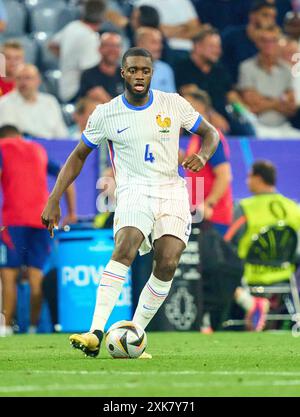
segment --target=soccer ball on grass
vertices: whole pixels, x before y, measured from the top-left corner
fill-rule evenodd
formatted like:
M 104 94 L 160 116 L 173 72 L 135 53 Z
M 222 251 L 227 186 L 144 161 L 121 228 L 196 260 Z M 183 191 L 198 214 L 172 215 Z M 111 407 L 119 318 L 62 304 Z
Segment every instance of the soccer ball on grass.
M 132 359 L 137 358 L 142 355 L 146 348 L 147 344 L 147 337 L 145 332 L 140 326 L 135 323 L 131 321 L 127 321 L 123 320 L 116 323 L 112 325 L 109 329 L 106 334 L 105 341 L 107 350 L 113 358 L 123 358 Z

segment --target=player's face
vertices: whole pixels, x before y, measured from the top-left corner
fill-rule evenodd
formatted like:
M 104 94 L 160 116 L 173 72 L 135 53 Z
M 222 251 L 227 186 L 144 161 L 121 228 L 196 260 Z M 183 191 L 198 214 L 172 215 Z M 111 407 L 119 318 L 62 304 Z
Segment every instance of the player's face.
M 134 57 L 135 56 L 126 58 L 125 66 L 121 69 L 121 74 L 125 81 L 125 87 L 133 97 L 138 99 L 146 97 L 149 91 L 151 81 L 153 73 L 152 63 L 151 59 L 147 57 L 140 56 Z

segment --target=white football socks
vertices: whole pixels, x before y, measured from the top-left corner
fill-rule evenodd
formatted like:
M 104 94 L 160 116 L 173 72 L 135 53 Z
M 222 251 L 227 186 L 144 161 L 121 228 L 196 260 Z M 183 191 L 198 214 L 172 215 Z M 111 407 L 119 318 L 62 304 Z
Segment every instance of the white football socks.
M 239 288 L 239 290 L 235 298 L 236 303 L 245 311 L 247 312 L 248 311 L 253 307 L 254 301 L 254 297 L 251 295 L 249 290 L 245 288 Z
M 133 321 L 145 329 L 167 297 L 172 284 L 172 280 L 165 282 L 158 279 L 152 274 L 149 279 L 142 291 L 140 295 L 138 305 L 134 314 Z
M 100 280 L 99 285 L 97 292 L 97 296 L 93 319 L 90 331 L 99 330 L 103 331 L 106 323 L 120 295 L 129 267 L 116 261 L 110 260 L 107 265 L 104 271 Z

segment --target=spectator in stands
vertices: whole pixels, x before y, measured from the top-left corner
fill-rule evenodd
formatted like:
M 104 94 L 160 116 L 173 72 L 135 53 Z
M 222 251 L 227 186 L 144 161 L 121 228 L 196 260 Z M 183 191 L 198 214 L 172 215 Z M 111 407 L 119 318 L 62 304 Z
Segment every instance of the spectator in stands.
M 103 18 L 106 4 L 104 0 L 88 0 L 83 5 L 83 10 L 81 20 L 74 21 L 65 26 L 62 30 L 55 35 L 49 45 L 49 47 L 53 53 L 59 56 L 60 60 L 60 68 L 62 72 L 62 76 L 60 80 L 60 97 L 63 102 L 73 102 L 77 100 L 80 84 L 80 78 L 83 71 L 93 67 L 98 64 L 100 59 L 99 50 L 99 36 L 98 32 Z
M 293 88 L 295 96 L 295 100 L 297 108 L 297 113 L 289 120 L 294 128 L 300 129 L 300 55 L 299 42 L 294 38 L 287 36 L 283 36 L 280 40 L 280 56 L 283 61 L 288 65 L 292 74 L 292 80 Z
M 299 11 L 289 11 L 284 18 L 283 29 L 286 35 L 298 41 L 299 43 L 300 39 L 300 15 Z
M 99 50 L 101 57 L 100 63 L 94 67 L 84 71 L 81 77 L 79 95 L 81 97 L 87 96 L 92 99 L 98 101 L 98 103 L 105 103 L 123 92 L 124 88 L 123 84 L 123 80 L 120 73 L 120 60 L 122 49 L 122 40 L 120 34 L 106 32 L 101 35 L 101 41 Z
M 223 236 L 232 222 L 233 206 L 231 183 L 232 179 L 231 168 L 229 158 L 229 146 L 223 134 L 219 130 L 220 141 L 216 152 L 203 169 L 196 173 L 190 171 L 186 171 L 185 176 L 193 181 L 188 185 L 192 187 L 190 191 L 190 200 L 193 207 L 198 207 L 202 202 L 202 197 L 197 189 L 196 178 L 203 178 L 204 182 L 204 218 L 212 223 L 216 230 Z M 209 97 L 207 93 L 193 85 L 189 85 L 182 92 L 185 99 L 190 102 L 193 107 L 209 121 L 210 119 L 211 105 Z M 201 147 L 201 138 L 197 135 L 192 135 L 189 141 L 185 156 L 187 157 L 194 153 L 198 153 Z
M 231 89 L 231 83 L 229 75 L 219 61 L 222 51 L 220 37 L 217 30 L 210 28 L 206 28 L 199 33 L 193 40 L 193 50 L 189 58 L 180 62 L 175 69 L 176 84 L 179 91 L 184 85 L 191 84 L 195 84 L 200 88 L 206 91 L 209 95 L 212 101 L 213 111 L 213 122 L 215 126 L 219 128 L 224 132 L 228 132 L 230 127 L 224 116 L 226 103 L 226 95 Z
M 1 46 L 0 53 L 2 53 L 5 59 L 5 76 L 1 77 L 0 75 L 0 97 L 8 93 L 14 89 L 16 85 L 16 76 L 19 69 L 25 64 L 24 57 L 24 50 L 22 46 L 19 42 L 12 40 L 7 41 Z
M 241 26 L 230 29 L 223 34 L 223 61 L 230 73 L 233 81 L 236 82 L 238 77 L 238 69 L 241 62 L 253 56 L 257 53 L 257 49 L 256 42 L 259 29 L 274 25 L 276 22 L 276 18 L 277 12 L 276 7 L 273 3 L 266 0 L 254 0 L 249 13 L 249 23 L 245 26 Z
M 221 130 L 225 133 L 229 132 L 230 126 L 226 118 L 230 119 L 225 106 L 229 103 L 241 102 L 239 95 L 233 89 L 230 75 L 220 61 L 221 53 L 222 55 L 221 39 L 217 30 L 213 28 L 205 28 L 193 39 L 194 45 L 193 50 L 189 58 L 180 62 L 175 69 L 175 74 L 177 89 L 180 90 L 184 85 L 191 84 L 195 84 L 200 88 L 206 91 L 210 96 L 212 103 L 211 121 L 213 125 Z M 246 134 L 243 125 L 237 121 L 232 121 L 232 134 Z
M 194 5 L 200 20 L 204 24 L 209 24 L 221 31 L 225 30 L 229 27 L 234 26 L 246 25 L 248 20 L 249 5 L 250 1 L 240 0 L 214 0 L 213 8 L 211 0 L 193 0 Z
M 129 18 L 125 16 L 121 15 L 115 11 L 111 9 L 107 10 L 105 17 L 118 28 L 125 30 L 126 35 L 129 40 L 131 46 L 134 46 L 135 42 L 135 33 L 139 27 L 149 27 L 153 28 L 160 29 L 160 19 L 158 11 L 153 7 L 146 5 L 138 7 L 134 7 L 131 14 Z M 163 35 L 163 48 L 161 58 L 164 61 L 172 63 L 172 52 L 169 46 L 165 37 Z
M 239 0 L 214 0 L 213 7 L 211 0 L 193 0 L 197 12 L 201 22 L 205 24 L 208 23 L 220 30 L 225 32 L 233 26 L 247 25 L 248 21 L 248 15 L 251 8 L 251 1 Z M 277 17 L 277 22 L 281 25 L 287 11 L 291 10 L 291 0 L 268 0 L 266 1 L 276 6 L 278 12 Z
M 17 74 L 16 83 L 16 90 L 7 94 L 0 99 L 0 125 L 10 124 L 15 126 L 25 134 L 35 137 L 48 138 L 65 138 L 68 136 L 67 129 L 64 123 L 60 107 L 55 97 L 49 94 L 39 92 L 39 87 L 41 83 L 40 75 L 38 70 L 34 65 L 26 64 L 21 68 Z
M 300 208 L 294 201 L 285 197 L 276 190 L 276 168 L 271 162 L 263 160 L 254 162 L 248 176 L 247 183 L 249 189 L 253 196 L 242 200 L 236 209 L 234 216 L 235 220 L 225 236 L 225 240 L 237 246 L 238 254 L 241 259 L 245 259 L 252 244 L 252 236 L 259 233 L 263 227 L 271 227 L 276 225 L 281 221 L 292 228 L 295 232 L 299 232 L 300 228 Z M 265 299 L 254 299 L 246 288 L 241 287 L 236 290 L 235 297 L 236 302 L 247 312 L 246 319 L 248 328 L 254 330 L 262 330 L 265 324 L 265 314 L 268 310 L 269 304 Z M 261 267 L 258 274 L 257 269 L 245 266 L 244 279 L 246 284 L 253 285 L 268 285 L 287 280 L 294 270 L 294 265 L 287 265 L 283 267 Z M 284 245 L 288 245 L 287 241 Z
M 3 4 L 3 0 L 0 0 L 0 33 L 5 31 L 7 23 L 7 15 L 4 3 Z
M 41 213 L 48 197 L 47 173 L 58 176 L 60 168 L 57 164 L 48 160 L 47 154 L 42 146 L 32 141 L 24 140 L 18 130 L 13 126 L 6 125 L 0 128 L 0 171 L 3 196 L 1 244 L 1 258 L 0 262 L 3 303 L 3 312 L 5 319 L 5 331 L 7 335 L 12 334 L 12 327 L 16 304 L 16 282 L 20 268 L 24 266 L 28 266 L 28 274 L 31 291 L 31 297 L 30 332 L 35 333 L 39 320 L 42 298 L 42 292 L 43 268 L 49 254 L 49 234 L 41 222 Z M 76 222 L 75 205 L 75 194 L 74 187 L 72 184 L 65 193 L 68 207 L 68 216 L 64 220 L 65 224 Z
M 161 32 L 157 29 L 148 27 L 140 27 L 136 32 L 136 46 L 147 49 L 151 53 L 153 57 L 154 63 L 153 67 L 154 71 L 151 83 L 151 88 L 170 93 L 176 92 L 175 79 L 173 70 L 169 64 L 160 60 L 163 45 L 162 42 L 162 36 Z
M 292 75 L 290 69 L 280 58 L 280 53 L 279 42 L 280 32 L 278 27 L 274 26 L 267 29 L 260 30 L 257 41 L 259 51 L 258 55 L 243 62 L 240 67 L 238 87 L 240 91 L 244 101 L 252 112 L 257 115 L 256 130 L 257 137 L 274 138 L 300 138 L 300 131 L 292 127 L 288 120 L 288 118 L 294 115 L 296 111 L 295 95 L 293 89 Z
M 280 47 L 280 56 L 283 61 L 289 66 L 292 73 L 293 91 L 294 89 L 296 104 L 298 108 L 300 105 L 300 67 L 299 60 L 300 56 L 299 54 L 300 50 L 298 41 L 296 39 L 286 36 L 281 38 L 279 43 Z
M 156 8 L 159 13 L 161 23 L 160 27 L 165 37 L 168 39 L 171 49 L 177 52 L 173 54 L 177 61 L 184 58 L 187 58 L 192 47 L 192 39 L 199 31 L 201 27 L 197 14 L 191 0 L 137 0 L 135 3 L 135 7 L 139 7 L 143 5 L 147 5 Z
M 88 119 L 91 114 L 99 103 L 98 102 L 88 97 L 84 97 L 77 101 L 73 118 L 76 124 L 71 127 L 69 133 L 70 138 L 76 140 L 80 140 L 83 132 L 87 124 Z

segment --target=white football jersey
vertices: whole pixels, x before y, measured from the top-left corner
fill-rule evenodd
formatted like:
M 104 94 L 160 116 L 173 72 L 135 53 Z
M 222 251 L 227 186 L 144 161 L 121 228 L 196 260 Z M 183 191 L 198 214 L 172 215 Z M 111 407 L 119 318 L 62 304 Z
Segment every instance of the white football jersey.
M 189 131 L 196 131 L 202 120 L 202 116 L 180 95 L 172 93 L 166 93 L 156 90 L 149 90 L 149 101 L 144 106 L 136 107 L 127 102 L 124 94 L 112 99 L 109 103 L 98 105 L 90 117 L 82 137 L 83 141 L 92 148 L 98 147 L 103 141 L 107 141 L 117 184 L 117 190 L 119 191 L 130 186 L 139 187 L 147 187 L 154 190 L 152 194 L 158 189 L 162 190 L 169 186 L 184 183 L 178 173 L 178 157 L 180 129 L 184 128 Z

